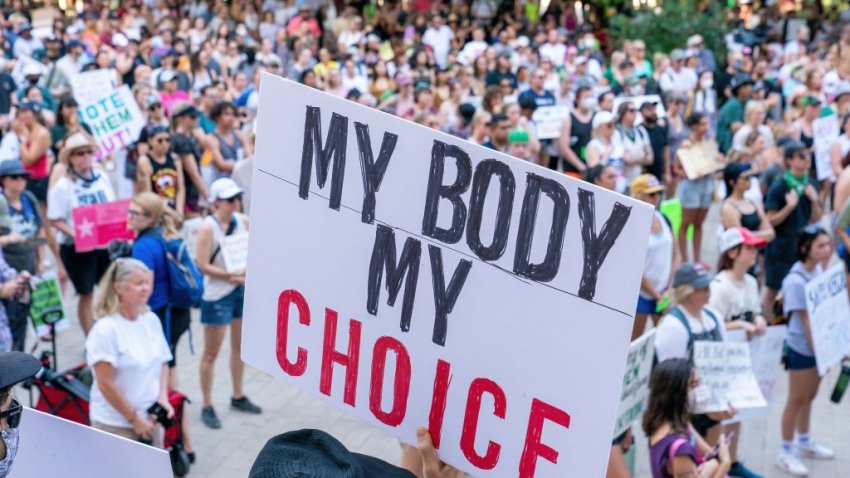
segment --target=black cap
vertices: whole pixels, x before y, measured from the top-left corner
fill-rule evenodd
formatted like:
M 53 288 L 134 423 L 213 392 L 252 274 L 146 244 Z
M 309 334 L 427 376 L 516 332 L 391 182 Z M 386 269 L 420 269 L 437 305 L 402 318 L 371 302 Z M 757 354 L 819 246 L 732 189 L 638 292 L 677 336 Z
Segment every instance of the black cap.
M 458 109 L 459 113 L 464 119 L 467 123 L 471 122 L 471 121 L 474 116 L 476 110 L 474 105 L 467 103 L 462 103 Z
M 640 106 L 640 110 L 650 107 L 654 110 L 656 107 L 658 103 L 655 101 L 644 101 Z
M 727 165 L 724 171 L 724 181 L 727 185 L 732 184 L 745 172 L 751 169 L 752 165 L 748 163 L 733 162 Z
M 730 82 L 730 86 L 733 92 L 737 92 L 738 89 L 746 85 L 752 85 L 753 81 L 749 74 L 743 73 L 739 73 L 734 76 Z
M 784 147 L 784 156 L 786 160 L 799 152 L 807 150 L 807 146 L 800 141 L 796 140 L 791 140 L 786 143 Z
M 311 429 L 303 429 L 282 434 L 271 438 L 259 453 L 249 473 L 249 478 L 294 478 L 298 477 L 321 478 L 414 478 L 413 473 L 370 456 L 350 452 L 337 440 L 323 431 Z
M 530 95 L 526 95 L 524 96 L 520 96 L 519 101 L 519 105 L 521 109 L 536 110 L 538 107 L 536 100 Z
M 5 388 L 25 380 L 35 375 L 41 368 L 41 362 L 31 355 L 23 352 L 14 351 L 10 352 L 0 353 L 0 388 Z

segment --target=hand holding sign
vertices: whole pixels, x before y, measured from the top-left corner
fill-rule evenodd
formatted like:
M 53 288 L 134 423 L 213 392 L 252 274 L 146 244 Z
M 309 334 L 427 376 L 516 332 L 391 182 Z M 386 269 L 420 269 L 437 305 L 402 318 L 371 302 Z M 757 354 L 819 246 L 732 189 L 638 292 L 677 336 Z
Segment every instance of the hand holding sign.
M 77 252 L 84 252 L 104 246 L 115 240 L 123 240 L 132 239 L 135 235 L 127 228 L 127 210 L 131 200 L 122 200 L 80 207 L 73 210 L 75 247 Z

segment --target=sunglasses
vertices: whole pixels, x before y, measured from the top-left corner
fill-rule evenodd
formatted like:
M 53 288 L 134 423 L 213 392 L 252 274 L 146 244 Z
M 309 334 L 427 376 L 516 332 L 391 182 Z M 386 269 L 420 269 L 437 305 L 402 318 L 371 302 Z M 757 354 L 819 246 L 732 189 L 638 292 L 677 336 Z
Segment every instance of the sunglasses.
M 158 104 L 155 104 L 151 106 L 150 105 L 149 110 L 154 111 L 152 110 L 157 110 L 162 109 L 162 105 Z
M 241 200 L 241 194 L 239 194 L 230 198 L 224 199 L 229 203 L 234 203 L 237 201 Z
M 130 209 L 127 210 L 127 215 L 131 217 L 147 217 L 151 215 L 146 212 L 142 211 L 137 211 Z
M 16 399 L 12 399 L 11 405 L 9 409 L 0 412 L 0 419 L 6 419 L 8 423 L 10 428 L 16 428 L 19 426 L 23 407 Z
M 158 138 L 154 141 L 158 144 L 166 144 L 170 143 L 171 140 L 170 137 L 165 137 L 161 138 Z
M 90 155 L 94 153 L 93 150 L 89 149 L 83 149 L 79 150 L 76 150 L 72 152 L 71 151 L 71 156 L 85 156 Z
M 626 110 L 626 112 L 630 113 L 634 113 L 637 112 L 637 109 L 635 108 L 630 108 Z
M 26 175 L 9 175 L 4 177 L 14 180 L 19 180 L 24 179 L 24 180 L 28 178 Z

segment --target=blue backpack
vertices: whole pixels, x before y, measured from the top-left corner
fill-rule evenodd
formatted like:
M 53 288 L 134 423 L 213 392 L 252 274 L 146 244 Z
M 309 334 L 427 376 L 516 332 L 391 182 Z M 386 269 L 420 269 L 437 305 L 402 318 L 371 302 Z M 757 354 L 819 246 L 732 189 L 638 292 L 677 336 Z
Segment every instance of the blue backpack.
M 159 239 L 166 254 L 169 283 L 169 305 L 173 307 L 186 308 L 199 306 L 204 290 L 202 276 L 191 256 L 183 239 L 167 240 L 160 235 Z

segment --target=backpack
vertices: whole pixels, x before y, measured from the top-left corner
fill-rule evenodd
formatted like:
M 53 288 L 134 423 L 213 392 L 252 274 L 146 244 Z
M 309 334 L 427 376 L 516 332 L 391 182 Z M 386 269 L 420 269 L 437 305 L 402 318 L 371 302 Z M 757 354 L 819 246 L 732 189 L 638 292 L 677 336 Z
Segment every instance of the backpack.
M 182 238 L 166 240 L 161 234 L 158 238 L 165 252 L 168 271 L 169 293 L 169 305 L 173 307 L 186 308 L 197 307 L 200 303 L 204 291 L 202 276 L 189 253 L 186 245 Z
M 780 289 L 772 305 L 772 316 L 769 325 L 788 325 L 790 318 L 790 314 L 786 314 L 784 310 L 784 295 Z M 789 271 L 788 275 L 793 274 L 799 274 L 805 281 L 805 276 L 798 271 Z
M 693 334 L 687 319 L 682 311 L 678 307 L 674 307 L 667 313 L 680 321 L 687 332 L 688 336 L 687 354 L 689 360 L 693 361 L 693 353 L 694 341 Z M 720 328 L 722 325 L 715 315 L 709 309 L 703 309 L 709 317 L 714 322 L 715 327 L 711 332 L 713 340 L 720 341 L 722 337 L 720 333 Z M 653 357 L 652 370 L 654 370 L 655 366 L 659 363 L 657 354 Z

